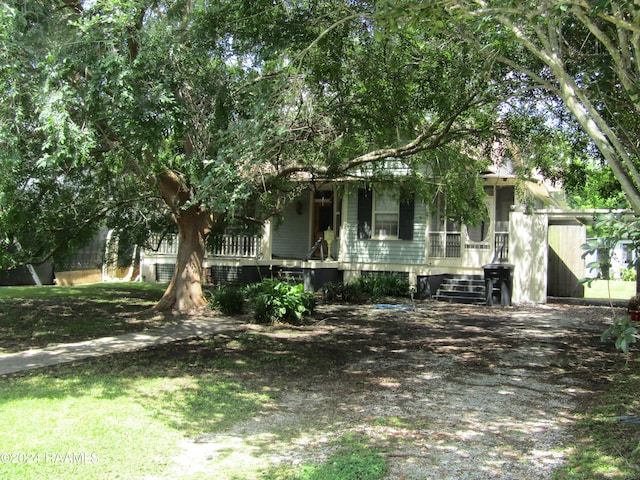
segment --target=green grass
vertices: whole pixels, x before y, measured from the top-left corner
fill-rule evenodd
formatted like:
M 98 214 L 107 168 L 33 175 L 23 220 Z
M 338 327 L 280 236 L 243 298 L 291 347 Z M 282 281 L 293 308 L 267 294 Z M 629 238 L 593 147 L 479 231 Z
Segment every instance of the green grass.
M 270 465 L 258 462 L 248 466 L 242 461 L 207 460 L 207 472 L 187 471 L 175 460 L 184 450 L 184 445 L 203 435 L 225 435 L 237 425 L 255 418 L 270 410 L 293 378 L 315 375 L 344 360 L 332 352 L 326 360 L 327 350 L 304 342 L 289 342 L 253 332 L 242 332 L 231 336 L 219 335 L 210 339 L 199 339 L 160 346 L 139 351 L 107 356 L 14 375 L 0 376 L 0 430 L 2 434 L 0 478 L 72 480 L 83 478 L 178 478 L 191 480 L 217 478 L 237 479 L 268 478 Z M 373 447 L 364 446 L 356 440 L 339 445 L 335 455 L 322 464 L 286 465 L 278 478 L 309 480 L 331 478 L 378 479 L 372 473 L 384 471 L 386 463 Z M 323 428 L 323 419 L 309 418 L 309 424 L 283 424 L 282 428 L 271 431 L 268 441 L 258 439 L 247 448 L 270 453 L 273 441 L 289 444 L 304 431 Z M 352 477 L 341 477 L 346 470 L 354 473 Z M 236 454 L 230 449 L 228 455 Z
M 0 287 L 0 301 L 10 300 L 59 299 L 89 300 L 99 302 L 112 302 L 134 297 L 144 299 L 150 296 L 155 297 L 166 289 L 166 285 L 146 282 L 119 282 L 115 283 L 102 283 L 73 286 L 54 286 L 46 285 L 41 287 L 31 286 L 6 286 Z
M 640 400 L 637 394 L 640 390 L 640 362 L 636 359 L 624 364 L 620 362 L 619 372 L 613 376 L 605 391 L 599 393 L 590 407 L 584 411 L 573 428 L 574 445 L 571 445 L 573 453 L 567 460 L 566 465 L 558 470 L 554 476 L 554 480 L 576 480 L 635 479 L 640 478 L 640 426 L 623 424 L 616 417 L 626 415 L 637 415 L 640 411 Z
M 0 287 L 0 353 L 8 353 L 60 343 L 80 341 L 98 337 L 138 331 L 157 324 L 163 319 L 147 315 L 146 311 L 157 302 L 162 295 L 166 286 L 148 283 L 108 283 L 70 287 L 45 286 L 41 287 Z
M 336 446 L 336 454 L 321 464 L 285 465 L 274 478 L 267 464 L 210 460 L 208 473 L 182 471 L 176 463 L 184 442 L 191 443 L 202 435 L 225 435 L 238 424 L 259 417 L 273 407 L 293 378 L 312 377 L 341 359 L 322 361 L 327 353 L 321 348 L 315 350 L 305 343 L 290 342 L 255 333 L 246 332 L 227 336 L 180 342 L 139 351 L 107 356 L 41 370 L 0 377 L 0 430 L 3 434 L 1 451 L 16 455 L 13 462 L 0 461 L 0 478 L 69 480 L 79 478 L 153 478 L 210 479 L 285 478 L 308 480 L 337 478 L 378 479 L 373 473 L 383 471 L 387 462 L 363 440 L 348 439 Z M 308 423 L 285 424 L 271 431 L 267 440 L 257 440 L 248 448 L 266 452 L 272 451 L 272 441 L 289 444 L 304 431 L 324 428 L 323 419 L 312 417 Z M 352 477 L 341 476 L 345 471 L 354 472 Z M 31 461 L 20 464 L 21 457 Z
M 592 282 L 590 286 L 585 284 L 585 298 L 598 299 L 604 299 L 627 300 L 635 295 L 636 285 L 635 281 L 631 282 L 627 282 L 619 280 L 612 280 L 608 282 L 604 280 L 597 280 Z
M 174 459 L 183 451 L 181 444 L 203 434 L 224 433 L 237 424 L 255 417 L 272 403 L 280 388 L 268 381 L 272 371 L 289 372 L 294 376 L 313 372 L 325 365 L 309 357 L 309 364 L 299 360 L 300 352 L 292 352 L 276 339 L 250 333 L 240 333 L 231 338 L 224 336 L 166 345 L 135 352 L 108 356 L 14 375 L 0 376 L 0 430 L 2 437 L 0 452 L 0 478 L 40 479 L 115 478 L 257 478 L 263 466 L 246 467 L 242 461 L 227 467 L 216 476 L 182 472 Z M 163 287 L 135 284 L 103 284 L 82 287 L 20 288 L 0 289 L 0 311 L 5 312 L 0 327 L 6 335 L 0 336 L 0 348 L 23 343 L 31 344 L 35 335 L 50 329 L 52 343 L 76 336 L 93 337 L 122 328 L 121 323 L 137 317 L 138 312 L 151 306 L 162 293 Z M 31 328 L 26 341 L 18 335 L 24 326 Z M 87 323 L 81 332 L 77 326 L 78 321 Z M 287 438 L 292 434 L 284 430 L 278 434 Z M 134 314 L 120 318 L 120 311 Z
M 328 457 L 326 461 L 318 464 L 306 463 L 294 469 L 281 467 L 264 473 L 265 480 L 382 480 L 388 472 L 387 460 L 381 453 L 369 440 L 366 436 L 349 434 L 343 437 L 336 444 L 328 447 L 335 448 L 336 452 Z
M 100 376 L 92 379 L 69 375 L 56 379 L 43 374 L 23 379 L 14 379 L 10 387 L 3 385 L 0 395 L 0 429 L 3 433 L 2 451 L 16 456 L 9 461 L 0 462 L 0 478 L 40 479 L 93 478 L 116 478 L 128 471 L 151 475 L 158 472 L 163 462 L 157 461 L 168 454 L 167 447 L 175 446 L 179 439 L 174 430 L 158 419 L 132 395 L 126 394 L 114 377 Z M 135 384 L 130 387 L 134 389 L 139 386 Z
M 179 444 L 183 439 L 206 432 L 224 431 L 239 421 L 246 420 L 271 401 L 269 396 L 242 383 L 230 380 L 218 372 L 200 372 L 196 375 L 185 359 L 159 359 L 148 353 L 143 355 L 123 355 L 54 368 L 43 372 L 0 378 L 0 430 L 3 434 L 0 467 L 0 478 L 40 479 L 113 478 L 138 478 L 157 475 L 173 467 L 174 459 L 180 452 Z

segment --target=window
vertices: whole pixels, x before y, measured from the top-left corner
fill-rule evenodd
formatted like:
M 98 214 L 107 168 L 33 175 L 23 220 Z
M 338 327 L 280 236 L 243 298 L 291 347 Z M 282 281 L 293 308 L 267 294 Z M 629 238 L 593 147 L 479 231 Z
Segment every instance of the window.
M 415 202 L 411 195 L 402 195 L 403 200 L 399 201 L 399 195 L 393 193 L 377 192 L 362 188 L 358 192 L 358 239 L 364 239 L 379 238 L 390 239 L 413 240 L 413 235 Z
M 429 239 L 429 257 L 458 258 L 461 256 L 461 229 L 459 221 L 448 216 L 447 212 L 445 199 L 442 194 L 438 194 L 432 207 L 431 211 L 431 215 Z
M 398 238 L 399 216 L 399 201 L 387 192 L 374 192 L 373 232 L 374 238 Z
M 482 218 L 476 225 L 467 225 L 467 233 L 470 241 L 474 243 L 481 243 L 486 241 L 489 239 L 490 225 L 490 219 L 488 210 L 486 206 L 484 206 L 484 210 Z

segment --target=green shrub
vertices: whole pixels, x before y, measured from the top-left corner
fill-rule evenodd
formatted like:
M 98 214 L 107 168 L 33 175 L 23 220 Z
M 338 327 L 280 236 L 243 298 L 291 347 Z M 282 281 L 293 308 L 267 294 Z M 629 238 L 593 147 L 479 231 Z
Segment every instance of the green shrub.
M 635 268 L 623 268 L 621 274 L 621 279 L 624 281 L 636 281 L 636 272 Z
M 615 348 L 625 353 L 628 353 L 630 346 L 635 343 L 638 337 L 637 328 L 629 318 L 625 317 L 617 317 L 613 319 L 613 324 L 602 333 L 601 338 L 603 342 L 610 337 L 615 337 Z
M 267 279 L 249 289 L 248 294 L 254 309 L 254 320 L 259 323 L 274 323 L 281 322 L 295 324 L 300 324 L 304 315 L 313 313 L 315 305 L 315 300 L 313 294 L 305 291 L 302 284 L 292 284 L 276 280 Z
M 328 302 L 336 302 L 340 301 L 352 303 L 356 303 L 364 301 L 367 299 L 368 295 L 363 292 L 358 282 L 343 283 L 339 282 L 331 282 L 323 285 L 322 290 L 324 300 Z
M 409 283 L 407 278 L 396 273 L 384 273 L 380 274 L 364 276 L 359 279 L 362 285 L 364 292 L 369 294 L 370 298 L 375 300 L 391 296 L 407 296 L 409 292 Z
M 366 275 L 359 277 L 348 283 L 328 283 L 323 286 L 323 296 L 326 301 L 338 301 L 351 302 L 376 301 L 386 297 L 401 297 L 409 295 L 409 282 L 407 278 L 396 273 L 383 273 L 374 275 Z
M 241 286 L 223 285 L 214 290 L 209 291 L 209 302 L 211 307 L 217 309 L 222 313 L 226 315 L 236 315 L 244 312 L 245 291 Z

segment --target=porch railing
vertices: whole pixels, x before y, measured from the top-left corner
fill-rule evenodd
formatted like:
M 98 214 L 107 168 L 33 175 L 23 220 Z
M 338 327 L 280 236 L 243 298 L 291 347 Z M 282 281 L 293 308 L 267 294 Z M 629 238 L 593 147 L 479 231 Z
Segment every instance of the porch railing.
M 438 258 L 460 258 L 462 254 L 462 235 L 459 233 L 453 233 L 435 232 L 429 234 L 429 256 Z M 495 253 L 494 257 L 496 262 L 503 262 L 508 260 L 509 252 L 508 245 L 509 235 L 508 231 L 494 234 L 494 245 Z M 482 245 L 482 249 L 490 249 L 489 245 Z M 479 249 L 478 245 L 474 243 L 472 247 Z M 471 245 L 467 244 L 467 248 Z
M 259 257 L 261 243 L 259 238 L 255 236 L 245 235 L 220 235 L 214 239 L 214 245 L 213 249 L 208 249 L 207 254 L 215 257 L 254 258 Z
M 213 247 L 207 247 L 206 256 L 211 257 L 254 258 L 260 257 L 261 249 L 261 243 L 259 237 L 247 235 L 225 235 L 216 236 L 213 240 Z M 150 238 L 151 249 L 147 249 L 147 252 L 158 255 L 176 255 L 178 250 L 179 238 L 177 234 L 170 234 L 164 236 L 161 241 L 161 236 L 155 235 Z
M 495 258 L 497 262 L 504 262 L 508 260 L 509 254 L 509 233 L 501 232 L 495 234 L 494 246 L 495 252 Z
M 457 258 L 461 256 L 461 233 L 429 233 L 429 256 L 434 257 Z
M 153 254 L 160 255 L 176 255 L 178 248 L 178 234 L 168 234 L 163 236 L 159 235 L 150 235 L 149 242 L 150 248 L 146 249 L 146 252 Z

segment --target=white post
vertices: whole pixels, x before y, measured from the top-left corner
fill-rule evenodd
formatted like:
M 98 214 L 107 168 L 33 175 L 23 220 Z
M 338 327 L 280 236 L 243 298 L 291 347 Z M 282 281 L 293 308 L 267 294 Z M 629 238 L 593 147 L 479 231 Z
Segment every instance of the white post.
M 272 228 L 271 221 L 268 220 L 263 223 L 263 231 L 261 241 L 261 255 L 262 259 L 269 260 L 272 258 Z

